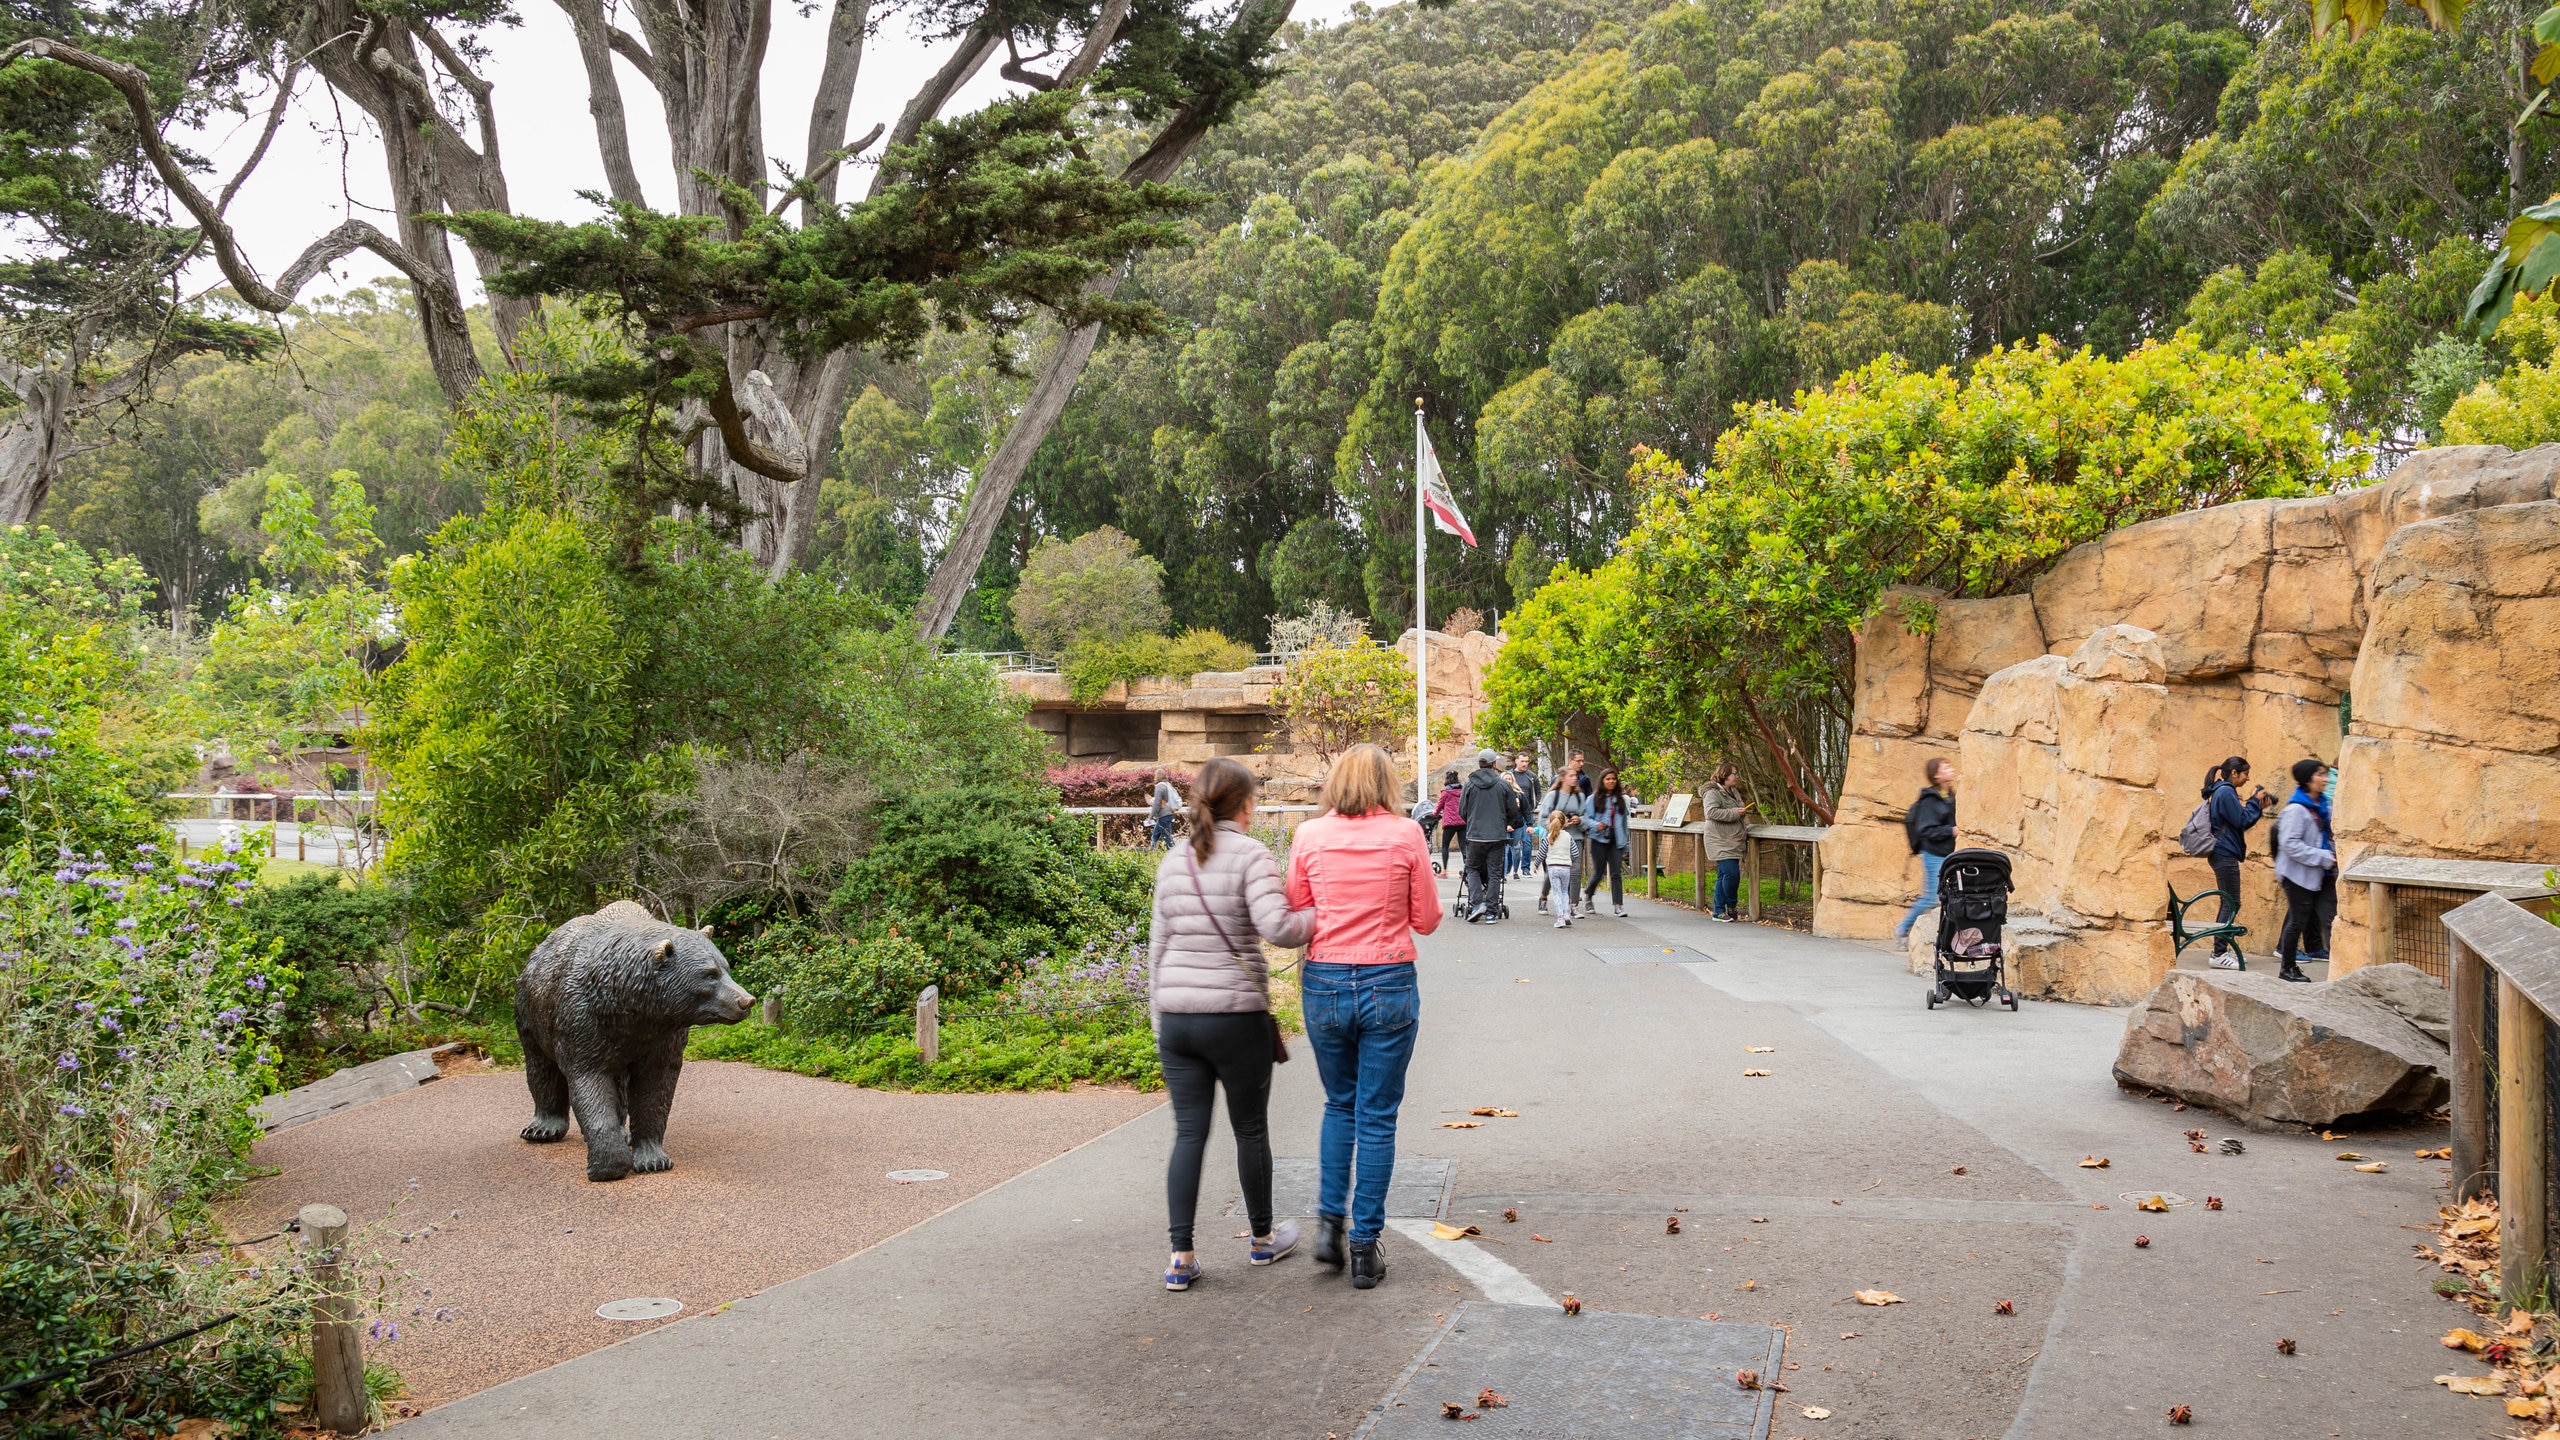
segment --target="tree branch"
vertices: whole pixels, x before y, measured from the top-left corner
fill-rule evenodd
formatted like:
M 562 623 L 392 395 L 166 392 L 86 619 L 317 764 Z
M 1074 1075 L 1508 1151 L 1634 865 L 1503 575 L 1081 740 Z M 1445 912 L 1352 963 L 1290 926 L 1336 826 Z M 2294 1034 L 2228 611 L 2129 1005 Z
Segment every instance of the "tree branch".
M 654 87 L 658 73 L 657 63 L 643 41 L 616 27 L 608 30 L 607 39 L 611 49 L 631 62 L 650 78 Z
M 226 184 L 215 205 L 216 214 L 223 214 L 242 186 L 262 161 L 285 117 L 292 98 L 293 86 L 299 74 L 300 62 L 296 60 L 289 63 L 259 139 L 249 156 L 231 180 Z
M 1106 0 L 1077 55 L 1061 70 L 1056 83 L 1062 86 L 1080 86 L 1095 72 L 1125 19 L 1131 0 Z
M 1003 35 L 1003 23 L 991 14 L 972 27 L 946 62 L 910 99 L 889 135 L 884 154 L 913 142 L 953 95 L 972 78 L 992 54 Z M 877 197 L 895 181 L 895 168 L 884 162 L 875 172 L 869 194 Z
M 754 473 L 785 484 L 800 482 L 807 474 L 806 448 L 797 423 L 774 395 L 770 380 L 760 371 L 750 371 L 746 378 L 746 404 L 756 417 L 786 447 L 779 452 L 766 449 L 748 436 L 738 400 L 723 366 L 719 386 L 706 407 L 720 434 L 729 459 Z
M 874 127 L 859 140 L 830 154 L 801 181 L 788 189 L 772 208 L 771 215 L 778 217 L 796 200 L 813 193 L 832 203 L 835 189 L 834 176 L 845 160 L 858 156 L 875 142 L 885 130 L 885 125 L 876 122 Z
M 491 164 L 497 163 L 499 154 L 499 140 L 492 99 L 492 85 L 469 68 L 460 55 L 430 23 L 420 20 L 413 23 L 413 32 L 422 38 L 442 69 L 472 96 L 481 136 L 480 155 Z
M 600 0 L 556 0 L 560 8 L 570 20 L 588 80 L 590 112 L 596 128 L 601 156 L 611 192 L 615 200 L 638 207 L 647 203 L 633 162 L 626 114 L 608 40 L 608 29 Z
M 818 198 L 831 203 L 835 197 L 835 176 L 849 120 L 850 102 L 860 72 L 871 0 L 837 0 L 830 21 L 824 65 L 810 113 L 802 186 L 818 187 Z M 774 209 L 777 215 L 790 198 L 788 194 Z M 864 145 L 881 133 L 876 127 Z

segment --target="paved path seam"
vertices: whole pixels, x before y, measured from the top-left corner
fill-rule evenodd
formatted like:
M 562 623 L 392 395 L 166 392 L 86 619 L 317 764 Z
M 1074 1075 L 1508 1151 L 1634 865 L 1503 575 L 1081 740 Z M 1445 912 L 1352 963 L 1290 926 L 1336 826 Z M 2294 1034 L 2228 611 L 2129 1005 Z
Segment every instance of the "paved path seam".
M 1390 1227 L 1451 1267 L 1462 1278 L 1475 1285 L 1485 1298 L 1499 1303 L 1560 1308 L 1544 1289 L 1499 1257 L 1465 1241 L 1442 1240 L 1433 1233 L 1431 1220 L 1405 1218 L 1388 1221 Z

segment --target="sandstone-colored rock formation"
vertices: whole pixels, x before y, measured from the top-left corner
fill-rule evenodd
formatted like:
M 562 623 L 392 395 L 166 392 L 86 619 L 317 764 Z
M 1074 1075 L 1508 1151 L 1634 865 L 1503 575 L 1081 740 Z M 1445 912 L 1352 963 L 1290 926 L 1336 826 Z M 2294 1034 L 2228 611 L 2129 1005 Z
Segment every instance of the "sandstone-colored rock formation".
M 2074 550 L 2021 596 L 1957 600 L 1915 588 L 1887 592 L 1861 632 L 1845 773 L 1814 923 L 1819 934 L 1882 939 L 1919 883 L 1899 823 L 1931 756 L 1959 760 L 1959 843 L 1997 846 L 2014 856 L 2020 907 L 2058 935 L 2013 969 L 2024 992 L 2126 1004 L 2152 988 L 2170 964 L 2164 923 L 2170 887 L 2185 896 L 2213 887 L 2209 867 L 2173 843 L 2209 767 L 2232 753 L 2253 759 L 2257 782 L 2283 795 L 2294 759 L 2343 760 L 2336 815 L 2341 856 L 2350 868 L 2365 852 L 2542 861 L 2560 859 L 2560 612 L 2560 444 L 2517 454 L 2492 446 L 2421 451 L 2384 482 L 2335 495 L 2223 505 L 2132 526 Z M 2243 866 L 2241 918 L 2258 953 L 2272 949 L 2282 910 L 2262 827 Z M 2337 974 L 2366 957 L 2363 896 L 2345 893 L 2333 942 Z M 2352 687 L 2352 735 L 2341 734 L 2341 705 Z M 2085 646 L 2115 630 L 2102 655 Z
M 2343 1120 L 2421 1114 L 2446 1102 L 2450 1094 L 2448 1049 L 2369 993 L 2345 981 L 2292 985 L 2258 973 L 2176 971 L 2131 1014 L 2114 1069 L 2118 1081 L 2221 1111 L 2258 1127 L 2331 1125 Z

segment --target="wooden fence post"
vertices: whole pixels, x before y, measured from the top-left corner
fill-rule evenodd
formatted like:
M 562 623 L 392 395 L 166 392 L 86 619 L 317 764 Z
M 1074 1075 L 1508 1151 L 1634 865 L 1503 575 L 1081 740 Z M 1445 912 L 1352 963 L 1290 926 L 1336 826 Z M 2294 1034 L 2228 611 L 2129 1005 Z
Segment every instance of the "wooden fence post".
M 928 985 L 919 995 L 916 1005 L 915 1040 L 927 1067 L 937 1063 L 939 1050 L 938 985 Z
M 320 1426 L 347 1436 L 361 1434 L 369 1424 L 369 1406 L 364 1384 L 361 1340 L 354 1319 L 354 1298 L 346 1287 L 340 1255 L 350 1226 L 346 1212 L 335 1206 L 316 1203 L 301 1207 L 298 1222 L 302 1242 L 307 1248 L 315 1290 L 311 1343 L 316 1419 Z
M 1646 884 L 1645 895 L 1648 900 L 1658 899 L 1659 890 L 1659 866 L 1657 862 L 1660 832 L 1656 829 L 1643 832 L 1646 836 L 1645 853 Z
M 2448 931 L 2450 950 L 2450 981 L 2452 1088 L 2452 1150 L 2454 1197 L 2457 1201 L 2488 1195 L 2491 1188 L 2488 1149 L 2488 1085 L 2484 1028 L 2487 968 L 2478 953 Z
M 777 993 L 769 993 L 760 1000 L 761 1016 L 765 1024 L 778 1029 L 783 1025 L 784 1011 L 782 997 Z
M 2396 925 L 2396 906 L 2392 886 L 2375 880 L 2368 885 L 2369 917 L 2369 964 L 2377 966 L 2392 963 Z
M 1757 924 L 1761 919 L 1760 883 L 1761 879 L 1760 850 L 1759 839 L 1746 835 L 1744 881 L 1748 894 L 1748 914 L 1751 921 Z
M 2498 1072 L 2498 1191 L 2500 1216 L 2500 1286 L 2508 1305 L 2521 1304 L 2542 1285 L 2545 1272 L 2547 1217 L 2547 1140 L 2545 1122 L 2545 1018 L 2523 989 L 2502 974 L 2499 981 Z

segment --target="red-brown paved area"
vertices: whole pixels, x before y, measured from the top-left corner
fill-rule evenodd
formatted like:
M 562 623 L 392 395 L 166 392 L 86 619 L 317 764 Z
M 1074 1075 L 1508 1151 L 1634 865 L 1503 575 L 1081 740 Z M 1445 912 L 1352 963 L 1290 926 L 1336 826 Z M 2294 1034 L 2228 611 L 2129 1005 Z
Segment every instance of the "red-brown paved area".
M 593 1314 L 599 1304 L 624 1297 L 676 1296 L 693 1315 L 830 1264 L 1095 1137 L 1162 1102 L 1161 1095 L 1102 1089 L 1011 1095 L 890 1094 L 727 1062 L 686 1065 L 667 1142 L 675 1169 L 604 1185 L 586 1182 L 581 1139 L 537 1147 L 515 1138 L 531 1111 L 521 1072 L 460 1074 L 261 1141 L 255 1160 L 282 1172 L 254 1182 L 225 1209 L 236 1234 L 263 1235 L 306 1202 L 339 1204 L 359 1224 L 435 1235 L 403 1245 L 385 1232 L 386 1253 L 415 1277 L 411 1290 L 427 1308 L 452 1307 L 449 1323 L 400 1316 L 402 1338 L 367 1350 L 402 1373 L 413 1403 L 438 1405 L 666 1323 L 609 1323 Z M 900 1185 L 884 1177 L 892 1169 L 946 1170 L 947 1181 Z

